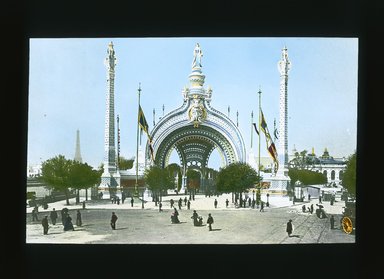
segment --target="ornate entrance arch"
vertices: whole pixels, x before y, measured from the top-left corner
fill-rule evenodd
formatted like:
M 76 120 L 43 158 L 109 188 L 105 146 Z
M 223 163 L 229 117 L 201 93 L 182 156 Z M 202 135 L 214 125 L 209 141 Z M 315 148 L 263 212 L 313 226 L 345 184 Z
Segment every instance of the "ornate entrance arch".
M 210 105 L 212 94 L 212 88 L 207 89 L 203 88 L 205 77 L 202 72 L 201 58 L 202 54 L 199 44 L 197 44 L 194 50 L 194 57 L 192 65 L 192 72 L 189 76 L 190 86 L 183 89 L 183 104 L 178 108 L 172 111 L 166 115 L 156 124 L 151 133 L 152 144 L 154 161 L 152 161 L 149 145 L 148 143 L 146 147 L 146 166 L 153 164 L 164 167 L 168 164 L 169 158 L 173 149 L 177 151 L 184 173 L 184 177 L 188 167 L 199 168 L 204 175 L 204 170 L 208 165 L 209 158 L 213 150 L 217 149 L 222 158 L 222 164 L 225 165 L 235 162 L 245 162 L 246 158 L 244 141 L 240 132 L 236 125 L 226 115 L 215 109 Z

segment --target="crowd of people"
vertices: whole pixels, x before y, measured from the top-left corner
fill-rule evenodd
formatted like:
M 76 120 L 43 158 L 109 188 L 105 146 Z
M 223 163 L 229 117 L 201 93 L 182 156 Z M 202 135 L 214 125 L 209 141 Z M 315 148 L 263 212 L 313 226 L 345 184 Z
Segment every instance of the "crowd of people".
M 186 206 L 188 210 L 190 210 L 191 200 L 186 197 L 181 197 L 175 201 L 171 198 L 169 201 L 171 209 L 173 209 L 170 219 L 172 224 L 177 224 L 181 223 L 179 218 L 180 214 L 175 205 L 181 210 L 183 206 Z M 214 221 L 210 212 L 206 219 L 206 224 L 203 224 L 203 217 L 198 214 L 196 210 L 193 210 L 192 216 L 189 218 L 193 219 L 193 226 L 207 226 L 211 232 L 213 230 L 212 225 Z M 56 225 L 58 218 L 58 212 L 53 208 L 49 215 L 45 215 L 41 221 L 44 235 L 48 234 L 49 226 L 49 218 L 52 225 Z M 63 226 L 63 230 L 65 231 L 76 230 L 72 222 L 72 218 L 69 212 L 68 208 L 64 207 L 61 211 L 61 221 Z M 82 218 L 81 209 L 76 209 L 76 226 L 81 227 L 83 223 Z M 112 212 L 110 223 L 112 229 L 116 231 L 116 223 L 118 218 L 115 212 Z M 292 219 L 287 222 L 286 231 L 289 237 L 292 235 L 293 229 Z M 316 213 L 321 218 L 328 218 L 320 204 L 316 204 L 319 208 Z M 305 203 L 302 206 L 302 212 L 307 212 L 312 214 L 314 210 L 313 204 L 307 207 Z M 38 216 L 38 207 L 36 206 L 32 211 L 32 221 L 39 221 Z M 120 199 L 116 196 L 111 198 L 112 203 L 120 204 Z M 335 220 L 333 214 L 330 219 L 331 229 L 334 229 Z M 218 208 L 218 202 L 216 197 L 213 202 L 213 208 Z M 260 212 L 264 212 L 264 202 L 262 200 L 260 206 Z M 240 206 L 244 206 L 246 202 L 240 198 Z M 162 212 L 162 203 L 159 201 L 159 212 Z M 229 202 L 227 198 L 225 201 L 225 207 L 229 207 Z M 131 197 L 131 207 L 133 207 L 134 201 L 133 197 Z M 251 208 L 253 206 L 252 199 L 249 199 Z M 125 194 L 121 201 L 124 202 L 126 198 Z M 83 210 L 85 206 L 83 202 Z M 310 197 L 308 197 L 309 201 Z

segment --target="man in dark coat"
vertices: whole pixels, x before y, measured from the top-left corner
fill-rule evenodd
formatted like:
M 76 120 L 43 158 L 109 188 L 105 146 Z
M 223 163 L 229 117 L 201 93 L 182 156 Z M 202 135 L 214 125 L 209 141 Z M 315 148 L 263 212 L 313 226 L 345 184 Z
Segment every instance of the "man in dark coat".
M 38 215 L 36 210 L 35 207 L 32 211 L 32 219 L 33 217 L 32 221 L 40 221 L 38 219 Z
M 81 214 L 80 210 L 77 210 L 77 214 L 76 223 L 77 226 L 81 226 L 82 225 L 82 221 Z
M 50 218 L 53 225 L 57 224 L 56 223 L 57 218 L 58 218 L 57 212 L 54 207 L 50 214 Z
M 116 214 L 114 213 L 116 212 L 112 212 L 111 221 L 111 223 L 110 223 L 113 230 L 117 229 L 116 228 L 116 222 L 118 218 Z
M 216 198 L 214 201 L 214 207 L 217 208 L 217 207 L 218 202 Z
M 291 219 L 287 222 L 286 231 L 287 232 L 289 237 L 291 237 L 291 233 L 292 235 L 293 229 L 292 220 Z
M 45 235 L 49 234 L 48 233 L 49 225 L 48 221 L 48 217 L 47 215 L 42 219 L 43 233 Z
M 207 222 L 208 226 L 209 224 L 209 231 L 212 231 L 212 224 L 214 223 L 213 216 L 212 218 L 211 213 L 209 213 L 208 215 Z
M 133 197 L 131 197 L 131 207 L 133 207 L 134 201 Z
M 333 215 L 331 215 L 330 219 L 331 229 L 334 229 L 334 226 L 335 220 Z

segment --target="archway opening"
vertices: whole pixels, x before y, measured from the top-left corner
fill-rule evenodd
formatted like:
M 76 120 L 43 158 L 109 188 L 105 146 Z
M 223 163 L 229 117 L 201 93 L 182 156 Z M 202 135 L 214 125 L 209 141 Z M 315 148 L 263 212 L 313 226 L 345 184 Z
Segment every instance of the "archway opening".
M 213 169 L 217 170 L 217 172 L 220 168 L 225 166 L 225 162 L 223 157 L 217 149 L 218 148 L 215 148 L 210 155 L 208 161 L 207 167 Z

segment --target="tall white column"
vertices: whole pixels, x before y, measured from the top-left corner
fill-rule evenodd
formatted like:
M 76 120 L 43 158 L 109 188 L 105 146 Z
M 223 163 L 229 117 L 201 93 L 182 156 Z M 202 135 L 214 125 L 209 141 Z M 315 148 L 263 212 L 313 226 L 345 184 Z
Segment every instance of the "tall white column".
M 270 178 L 271 182 L 270 191 L 277 192 L 281 192 L 282 194 L 286 194 L 290 180 L 288 173 L 288 86 L 288 73 L 290 69 L 290 62 L 288 58 L 287 48 L 285 46 L 282 51 L 282 57 L 278 64 L 278 68 L 280 75 L 280 91 L 279 114 L 279 136 L 278 143 L 279 141 L 277 152 L 278 152 L 279 168 L 275 176 Z
M 282 57 L 278 64 L 278 69 L 280 73 L 280 85 L 279 122 L 279 143 L 278 147 L 279 165 L 278 175 L 283 176 L 287 176 L 288 168 L 288 74 L 291 67 L 291 64 L 288 58 L 288 52 L 285 46 L 282 51 Z
M 104 154 L 104 173 L 102 174 L 102 178 L 101 185 L 105 187 L 115 187 L 120 185 L 119 176 L 118 172 L 117 174 L 116 156 L 115 129 L 115 122 L 114 99 L 114 89 L 115 71 L 116 61 L 115 52 L 113 47 L 113 43 L 111 42 L 108 47 L 107 54 L 108 54 L 105 60 L 105 65 L 107 69 L 107 85 L 106 100 L 105 121 Z

